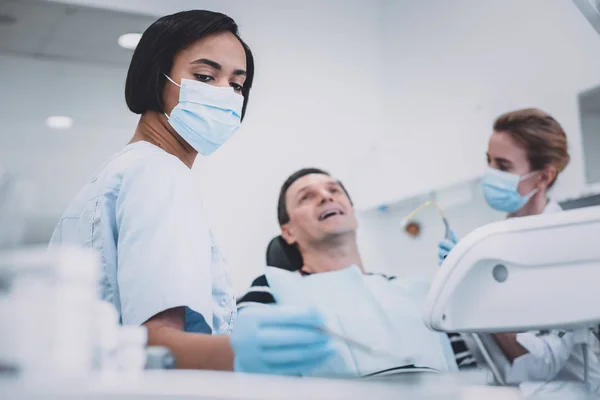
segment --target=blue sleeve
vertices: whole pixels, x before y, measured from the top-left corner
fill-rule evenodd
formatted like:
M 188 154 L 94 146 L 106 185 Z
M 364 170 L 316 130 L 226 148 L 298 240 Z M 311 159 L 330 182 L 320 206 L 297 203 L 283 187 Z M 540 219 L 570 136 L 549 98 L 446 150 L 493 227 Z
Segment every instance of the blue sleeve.
M 208 226 L 202 215 L 200 200 L 195 190 L 190 170 L 178 161 L 156 157 L 147 159 L 146 163 L 129 170 L 124 174 L 116 206 L 116 216 L 118 235 L 117 250 L 118 254 L 117 275 L 124 324 L 142 324 L 155 315 L 167 309 L 182 306 L 187 307 L 186 320 L 191 311 L 199 319 L 212 328 L 212 308 L 211 251 Z

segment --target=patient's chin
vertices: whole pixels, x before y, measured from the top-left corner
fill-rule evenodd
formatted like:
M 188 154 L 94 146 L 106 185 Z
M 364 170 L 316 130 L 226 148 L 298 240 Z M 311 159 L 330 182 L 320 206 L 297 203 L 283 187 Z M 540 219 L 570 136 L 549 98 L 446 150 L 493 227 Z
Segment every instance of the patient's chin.
M 328 226 L 323 229 L 323 239 L 327 240 L 344 237 L 351 233 L 355 232 L 356 228 L 347 223 L 342 223 L 334 225 Z

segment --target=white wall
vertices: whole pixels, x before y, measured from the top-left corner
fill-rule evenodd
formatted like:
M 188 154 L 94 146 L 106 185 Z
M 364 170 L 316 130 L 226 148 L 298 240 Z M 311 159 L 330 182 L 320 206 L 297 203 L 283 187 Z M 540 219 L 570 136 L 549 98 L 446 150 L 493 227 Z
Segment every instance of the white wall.
M 584 188 L 584 178 L 577 94 L 600 83 L 600 38 L 570 0 L 515 0 L 493 1 L 461 0 L 446 1 L 436 0 L 387 0 L 384 4 L 384 57 L 385 101 L 387 122 L 386 137 L 372 156 L 358 163 L 353 177 L 357 185 L 370 188 L 358 202 L 370 207 L 379 203 L 426 192 L 478 176 L 485 164 L 485 151 L 494 118 L 504 111 L 530 106 L 542 108 L 556 117 L 568 133 L 572 161 L 556 188 L 556 196 L 562 198 L 578 195 Z
M 441 219 L 433 208 L 426 209 L 413 219 L 421 225 L 421 233 L 416 239 L 405 233 L 402 226 L 403 220 L 411 211 L 419 205 L 421 201 L 409 201 L 402 204 L 392 206 L 386 211 L 371 210 L 360 214 L 359 222 L 362 235 L 367 237 L 363 239 L 363 247 L 367 252 L 365 261 L 374 262 L 365 266 L 368 270 L 386 273 L 394 275 L 418 275 L 432 278 L 438 269 L 438 251 L 437 244 L 444 236 L 444 226 Z M 472 200 L 459 206 L 448 208 L 444 210 L 451 227 L 457 234 L 460 239 L 477 227 L 501 219 L 503 215 L 493 210 L 486 205 L 476 184 L 471 184 Z
M 343 179 L 348 178 L 349 161 L 366 146 L 370 146 L 383 131 L 383 117 L 378 73 L 381 69 L 379 41 L 379 16 L 377 6 L 365 7 L 363 1 L 264 2 L 254 2 L 253 14 L 244 16 L 249 22 L 242 26 L 242 33 L 255 52 L 257 61 L 257 74 L 246 121 L 239 133 L 223 150 L 198 164 L 198 172 L 207 194 L 206 205 L 212 215 L 217 236 L 225 246 L 231 265 L 235 268 L 234 283 L 238 291 L 245 289 L 252 279 L 262 273 L 267 243 L 279 230 L 276 220 L 276 204 L 280 186 L 290 173 L 305 166 L 314 166 L 326 169 Z
M 216 237 L 223 247 L 232 269 L 235 289 L 239 292 L 247 288 L 252 279 L 263 272 L 267 242 L 277 233 L 276 206 L 279 188 L 287 176 L 299 168 L 313 166 L 329 170 L 342 179 L 348 179 L 350 159 L 372 145 L 383 132 L 383 117 L 380 73 L 381 67 L 380 3 L 375 1 L 345 0 L 286 2 L 271 0 L 257 2 L 241 1 L 160 1 L 78 0 L 69 2 L 160 15 L 191 8 L 205 8 L 229 13 L 239 24 L 242 36 L 252 48 L 256 59 L 256 75 L 247 116 L 239 132 L 225 147 L 209 158 L 199 159 L 194 169 L 205 192 L 205 205 L 212 219 Z
M 516 0 L 494 1 L 462 0 L 413 0 L 243 1 L 62 0 L 66 2 L 159 15 L 192 8 L 206 8 L 226 12 L 239 22 L 242 35 L 256 54 L 257 73 L 247 118 L 238 135 L 214 156 L 199 161 L 195 169 L 206 195 L 205 203 L 231 265 L 236 291 L 241 291 L 263 268 L 265 247 L 270 237 L 278 232 L 275 215 L 278 188 L 288 174 L 305 165 L 329 169 L 345 181 L 358 204 L 377 204 L 383 197 L 410 196 L 477 176 L 484 164 L 484 153 L 492 119 L 502 111 L 529 105 L 541 107 L 556 116 L 568 132 L 574 161 L 556 186 L 561 198 L 580 191 L 584 181 L 576 94 L 600 82 L 600 38 L 568 0 Z M 361 245 L 369 266 L 388 264 L 394 273 L 405 267 L 417 270 L 426 265 L 435 265 L 436 222 L 424 220 L 424 235 L 420 242 L 404 242 L 398 235 L 399 216 L 366 217 L 362 218 Z M 485 208 L 476 214 L 470 205 L 447 213 L 462 235 L 474 226 L 491 218 Z M 81 144 L 83 163 L 86 145 Z M 375 169 L 376 160 L 386 160 Z
M 0 161 L 20 182 L 27 186 L 29 204 L 27 208 L 27 222 L 24 240 L 29 243 L 37 243 L 47 241 L 62 212 L 84 183 L 107 158 L 127 143 L 137 122 L 137 118 L 126 109 L 123 92 L 126 69 L 112 66 L 69 62 L 3 54 L 0 58 L 0 119 L 3 123 L 0 139 Z M 69 115 L 75 119 L 75 126 L 69 130 L 52 130 L 45 126 L 45 118 L 52 115 Z
M 528 106 L 539 107 L 555 116 L 567 132 L 572 161 L 559 179 L 552 195 L 557 200 L 579 195 L 585 188 L 582 144 L 577 95 L 600 83 L 600 38 L 570 0 L 515 0 L 493 1 L 461 0 L 446 1 L 436 0 L 389 0 L 384 3 L 384 60 L 386 135 L 371 157 L 365 157 L 357 163 L 352 177 L 356 188 L 370 188 L 361 192 L 360 204 L 367 207 L 424 194 L 480 175 L 485 165 L 485 153 L 493 119 L 502 112 Z M 409 239 L 399 224 L 416 202 L 406 200 L 387 213 L 362 212 L 361 234 L 369 239 L 371 254 L 383 255 L 384 270 L 396 273 L 435 272 L 437 264 L 437 243 L 443 236 L 443 227 L 431 209 L 418 220 L 423 224 L 423 235 L 417 240 Z M 446 210 L 452 226 L 463 236 L 475 227 L 503 217 L 487 208 L 476 189 L 475 197 L 464 205 Z

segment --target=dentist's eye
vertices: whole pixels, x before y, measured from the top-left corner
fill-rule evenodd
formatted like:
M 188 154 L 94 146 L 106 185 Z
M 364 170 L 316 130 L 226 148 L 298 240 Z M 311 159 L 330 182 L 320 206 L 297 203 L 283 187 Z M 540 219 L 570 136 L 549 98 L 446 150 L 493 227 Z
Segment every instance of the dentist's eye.
M 503 163 L 499 163 L 498 165 L 498 169 L 501 171 L 507 172 L 511 170 L 511 166 L 507 164 Z
M 199 74 L 194 74 L 194 76 L 197 80 L 202 82 L 207 83 L 215 79 L 211 76 Z
M 236 92 L 241 92 L 243 90 L 243 86 L 240 85 L 236 83 L 231 82 L 230 85 Z

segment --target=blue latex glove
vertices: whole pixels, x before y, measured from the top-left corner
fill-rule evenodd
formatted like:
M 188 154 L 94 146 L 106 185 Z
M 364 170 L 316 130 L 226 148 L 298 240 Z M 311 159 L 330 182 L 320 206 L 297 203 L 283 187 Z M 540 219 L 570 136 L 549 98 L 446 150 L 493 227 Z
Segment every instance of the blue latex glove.
M 440 266 L 453 248 L 458 242 L 456 233 L 452 230 L 449 231 L 451 238 L 445 238 L 439 242 L 438 247 L 439 250 L 438 255 L 438 262 Z
M 335 352 L 329 336 L 314 328 L 324 328 L 324 320 L 321 314 L 312 308 L 301 307 L 276 306 L 250 307 L 241 310 L 230 340 L 235 355 L 234 364 L 234 371 L 241 372 L 260 373 L 286 375 L 299 375 L 309 372 L 323 362 Z

